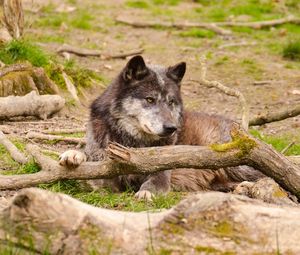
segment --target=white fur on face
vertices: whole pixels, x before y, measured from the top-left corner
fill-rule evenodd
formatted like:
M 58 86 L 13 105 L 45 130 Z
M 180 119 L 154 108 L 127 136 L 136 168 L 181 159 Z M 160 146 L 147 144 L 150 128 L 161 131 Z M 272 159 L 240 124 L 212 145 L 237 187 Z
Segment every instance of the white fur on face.
M 132 135 L 137 135 L 137 132 L 144 132 L 152 135 L 157 136 L 163 133 L 163 121 L 159 113 L 159 109 L 155 109 L 155 107 L 144 108 L 142 100 L 130 97 L 125 99 L 123 103 L 123 108 L 126 112 L 126 115 L 138 121 L 131 122 L 127 120 L 125 124 L 125 120 L 121 122 L 123 127 Z

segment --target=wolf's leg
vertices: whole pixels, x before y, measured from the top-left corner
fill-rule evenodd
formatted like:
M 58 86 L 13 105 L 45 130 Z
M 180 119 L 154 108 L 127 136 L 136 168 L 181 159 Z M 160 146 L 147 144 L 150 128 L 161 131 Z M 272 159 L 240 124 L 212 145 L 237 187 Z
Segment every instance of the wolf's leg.
M 61 154 L 59 158 L 59 164 L 63 166 L 77 167 L 78 166 L 82 163 L 86 161 L 86 155 L 82 152 L 74 150 L 68 150 Z
M 141 199 L 151 200 L 151 198 L 155 195 L 153 194 L 161 193 L 165 193 L 169 192 L 171 184 L 171 172 L 169 169 L 168 171 L 164 171 L 156 174 L 150 175 L 146 180 L 141 186 L 139 190 L 135 195 L 136 198 Z

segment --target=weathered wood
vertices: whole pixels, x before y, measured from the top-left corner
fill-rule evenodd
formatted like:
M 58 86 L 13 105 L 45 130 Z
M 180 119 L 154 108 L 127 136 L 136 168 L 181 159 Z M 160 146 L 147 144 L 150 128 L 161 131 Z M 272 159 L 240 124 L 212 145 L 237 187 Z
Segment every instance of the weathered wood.
M 59 111 L 64 107 L 65 101 L 61 96 L 57 95 L 39 95 L 35 92 L 37 91 L 33 91 L 28 94 L 24 96 L 12 96 L 4 97 L 0 98 L 0 118 L 7 118 L 21 116 L 35 116 L 42 119 L 46 119 L 50 115 Z
M 121 16 L 116 18 L 116 21 L 120 23 L 128 25 L 139 28 L 154 28 L 158 27 L 175 28 L 179 29 L 188 28 L 202 28 L 213 31 L 214 32 L 221 35 L 230 35 L 233 33 L 230 31 L 222 28 L 213 23 L 203 23 L 183 22 L 165 22 L 161 21 L 157 22 L 153 21 L 149 21 L 133 20 L 126 17 L 121 17 Z
M 294 117 L 300 115 L 300 105 L 298 104 L 296 105 L 287 107 L 289 108 L 287 109 L 281 110 L 276 112 L 272 111 L 265 114 L 259 115 L 249 121 L 249 126 L 264 125 L 264 124 L 274 122 L 283 120 L 289 118 Z
M 27 133 L 26 137 L 29 139 L 43 140 L 54 141 L 61 141 L 72 144 L 80 144 L 82 145 L 86 143 L 86 142 L 84 138 L 72 137 L 67 137 L 59 135 L 52 135 L 44 134 L 32 131 L 31 131 Z
M 57 254 L 85 254 L 92 250 L 96 254 L 146 254 L 166 251 L 176 254 L 193 254 L 199 252 L 213 251 L 216 255 L 220 253 L 250 254 L 254 253 L 265 254 L 274 254 L 279 251 L 283 254 L 300 254 L 299 242 L 300 230 L 300 209 L 296 207 L 283 206 L 279 207 L 236 195 L 213 192 L 202 193 L 188 197 L 173 208 L 164 212 L 152 213 L 147 212 L 137 213 L 125 212 L 96 208 L 78 201 L 65 195 L 34 188 L 30 188 L 21 191 L 3 205 L 0 211 L 0 240 L 5 244 L 38 253 Z
M 69 169 L 58 164 L 58 162 L 41 154 L 38 146 L 32 145 L 27 145 L 27 150 L 34 158 L 43 170 L 37 173 L 24 175 L 4 176 L 0 176 L 0 189 L 15 189 L 28 187 L 43 183 L 50 183 L 54 181 L 68 179 L 93 179 L 110 178 L 125 174 L 149 174 L 164 170 L 180 168 L 209 169 L 219 169 L 225 167 L 244 165 L 252 166 L 258 169 L 266 175 L 272 178 L 284 188 L 300 198 L 300 171 L 299 166 L 290 161 L 283 155 L 277 152 L 270 146 L 246 135 L 237 130 L 232 130 L 233 141 L 227 144 L 213 145 L 209 147 L 201 146 L 170 146 L 143 148 L 127 148 L 118 144 L 111 143 L 107 148 L 108 155 L 112 160 L 108 159 L 97 162 L 87 162 L 83 163 L 76 168 Z
M 24 154 L 20 152 L 14 144 L 6 137 L 4 133 L 0 130 L 0 144 L 4 146 L 5 148 L 9 153 L 14 160 L 19 163 L 24 164 L 28 161 Z

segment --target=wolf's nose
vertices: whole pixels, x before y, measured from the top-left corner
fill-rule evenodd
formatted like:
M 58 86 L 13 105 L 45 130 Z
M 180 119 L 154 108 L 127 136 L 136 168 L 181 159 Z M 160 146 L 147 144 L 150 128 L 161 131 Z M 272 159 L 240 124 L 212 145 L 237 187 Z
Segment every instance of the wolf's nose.
M 164 134 L 169 135 L 173 134 L 177 129 L 177 127 L 173 125 L 165 125 L 163 126 L 164 130 Z

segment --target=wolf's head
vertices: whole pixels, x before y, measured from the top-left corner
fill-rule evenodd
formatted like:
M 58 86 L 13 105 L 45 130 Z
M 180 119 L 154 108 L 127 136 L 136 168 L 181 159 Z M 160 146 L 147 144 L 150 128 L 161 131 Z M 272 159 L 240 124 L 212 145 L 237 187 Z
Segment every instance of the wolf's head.
M 137 136 L 140 138 L 147 137 L 153 139 L 159 139 L 163 137 L 170 137 L 178 131 L 182 124 L 182 101 L 180 91 L 180 83 L 185 73 L 186 68 L 186 64 L 182 62 L 176 65 L 165 68 L 158 66 L 147 66 L 141 56 L 136 56 L 130 59 L 118 78 L 118 99 L 112 110 L 112 114 L 118 119 L 118 124 L 119 128 L 124 129 L 133 136 Z

